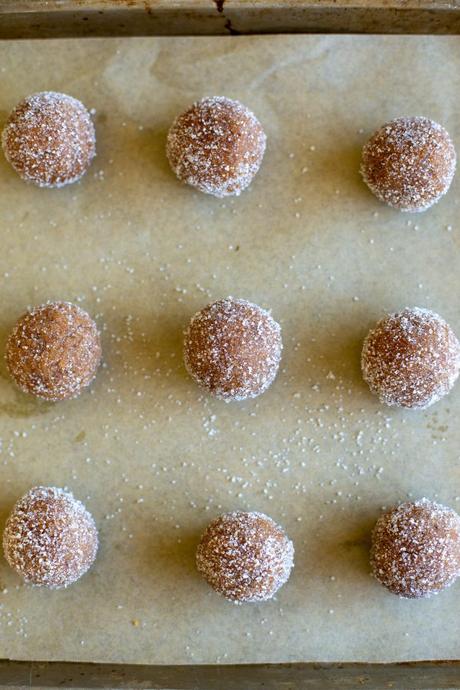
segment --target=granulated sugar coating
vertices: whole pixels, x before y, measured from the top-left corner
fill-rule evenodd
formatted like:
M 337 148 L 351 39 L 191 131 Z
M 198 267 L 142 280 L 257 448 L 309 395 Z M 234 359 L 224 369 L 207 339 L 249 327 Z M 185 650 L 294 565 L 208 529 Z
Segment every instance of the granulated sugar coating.
M 87 313 L 79 307 L 68 302 L 56 302 L 40 306 L 23 315 L 16 324 L 8 339 L 6 349 L 6 360 L 9 371 L 19 388 L 40 398 L 52 401 L 62 400 L 78 396 L 84 388 L 90 384 L 94 378 L 101 359 L 101 349 L 100 336 L 95 323 Z
M 449 392 L 457 379 L 460 368 L 460 343 L 447 323 L 438 315 L 428 310 L 419 308 L 407 308 L 400 313 L 388 315 L 380 321 L 374 329 L 370 331 L 364 342 L 361 361 L 363 376 L 372 391 L 377 394 L 382 403 L 409 408 L 427 408 Z
M 460 574 L 460 516 L 452 509 L 425 499 L 415 502 L 407 502 L 385 513 L 377 522 L 372 536 L 371 564 L 375 577 L 392 592 L 406 598 L 416 598 L 427 597 L 440 591 L 453 583 Z
M 268 312 L 256 305 L 241 299 L 229 297 L 210 304 L 194 316 L 185 334 L 184 353 L 185 364 L 188 371 L 198 384 L 204 387 L 216 397 L 227 401 L 234 400 L 239 401 L 258 396 L 268 388 L 276 376 L 280 362 L 282 348 L 281 329 Z
M 440 125 L 424 117 L 401 117 L 382 126 L 363 148 L 361 171 L 364 180 L 372 192 L 382 201 L 403 211 L 417 212 L 426 210 L 441 198 L 448 190 L 455 172 L 456 162 L 456 154 L 454 146 L 446 130 Z
M 95 131 L 90 115 L 82 103 L 74 98 L 64 94 L 53 92 L 42 92 L 30 96 L 17 105 L 8 120 L 2 134 L 2 145 L 6 158 L 21 177 L 41 187 L 60 187 L 79 180 L 86 171 L 95 155 Z
M 216 591 L 232 601 L 239 602 L 256 602 L 270 599 L 288 579 L 293 565 L 294 548 L 284 531 L 269 517 L 261 513 L 253 512 L 233 512 L 222 515 L 210 523 L 202 537 L 196 553 L 197 568 L 206 580 Z
M 167 156 L 171 166 L 178 178 L 203 192 L 219 197 L 230 195 L 239 195 L 251 182 L 258 170 L 262 161 L 266 144 L 266 137 L 261 125 L 253 113 L 239 102 L 223 97 L 204 98 L 194 104 L 176 119 L 170 129 L 167 140 Z
M 72 494 L 59 488 L 47 487 L 34 487 L 16 503 L 6 523 L 3 538 L 4 555 L 9 564 L 27 583 L 55 589 L 68 586 L 80 578 L 91 566 L 96 556 L 98 545 L 98 536 L 94 520 L 83 504 L 74 498 Z

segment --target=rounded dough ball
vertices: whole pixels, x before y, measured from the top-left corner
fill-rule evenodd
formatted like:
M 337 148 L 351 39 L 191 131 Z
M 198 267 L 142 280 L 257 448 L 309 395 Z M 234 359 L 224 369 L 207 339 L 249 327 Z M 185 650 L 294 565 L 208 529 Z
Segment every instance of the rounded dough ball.
M 185 334 L 184 357 L 186 368 L 195 381 L 216 397 L 227 401 L 234 400 L 242 400 L 258 396 L 268 388 L 276 376 L 281 358 L 282 344 L 280 327 L 267 311 L 245 300 L 229 297 L 208 305 L 193 317 Z
M 363 376 L 372 391 L 379 396 L 381 402 L 406 408 L 421 409 L 428 407 L 447 394 L 453 386 L 458 376 L 460 368 L 460 343 L 447 323 L 438 315 L 426 309 L 414 308 L 407 308 L 401 312 L 385 316 L 369 333 L 364 342 L 361 361 Z
M 33 488 L 17 502 L 6 522 L 3 538 L 4 555 L 9 564 L 27 583 L 54 589 L 68 586 L 80 578 L 91 566 L 96 556 L 98 545 L 97 530 L 93 519 L 82 503 L 74 498 L 72 494 L 59 488 L 38 486 Z
M 230 195 L 238 195 L 248 186 L 259 169 L 265 151 L 266 137 L 261 125 L 253 113 L 240 102 L 223 97 L 205 98 L 195 103 L 175 120 L 169 131 L 167 139 L 167 156 L 172 169 L 180 180 L 206 193 L 219 197 Z
M 63 400 L 78 396 L 93 380 L 101 360 L 101 349 L 100 336 L 95 323 L 82 308 L 67 302 L 56 302 L 40 306 L 25 314 L 18 320 L 8 339 L 6 349 L 6 361 L 9 372 L 20 389 L 37 397 L 51 401 Z
M 269 517 L 261 513 L 253 512 L 232 512 L 223 515 L 211 522 L 202 537 L 197 550 L 196 559 L 198 570 L 214 590 L 233 602 L 256 602 L 270 599 L 288 579 L 293 565 L 294 547 L 282 528 Z
M 402 211 L 417 212 L 426 210 L 441 198 L 448 190 L 454 176 L 456 164 L 456 154 L 454 146 L 447 132 L 441 125 L 424 117 L 400 117 L 382 126 L 371 138 L 363 148 L 361 171 L 364 180 L 372 192 L 382 201 Z
M 89 113 L 83 104 L 76 99 L 65 94 L 53 92 L 42 92 L 31 95 L 18 104 L 9 117 L 2 134 L 2 143 L 4 154 L 11 165 L 22 178 L 41 187 L 59 187 L 78 181 L 87 170 L 95 154 L 95 130 Z
M 371 563 L 374 576 L 393 593 L 406 598 L 417 598 L 426 597 L 437 593 L 453 583 L 460 574 L 460 517 L 456 512 L 449 508 L 425 499 L 414 502 L 407 502 L 390 510 L 380 517 L 376 524 L 372 538 Z

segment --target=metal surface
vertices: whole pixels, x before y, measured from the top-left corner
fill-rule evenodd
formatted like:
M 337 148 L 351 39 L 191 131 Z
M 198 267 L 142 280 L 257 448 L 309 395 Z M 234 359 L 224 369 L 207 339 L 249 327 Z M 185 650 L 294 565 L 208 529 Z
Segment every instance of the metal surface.
M 4 686 L 90 688 L 149 688 L 169 690 L 290 690 L 353 690 L 359 688 L 370 690 L 420 690 L 456 688 L 460 687 L 460 662 L 427 662 L 395 664 L 309 664 L 218 666 L 143 666 L 64 663 L 36 663 L 0 661 L 0 685 Z
M 460 33 L 460 0 L 445 2 L 437 0 L 158 0 L 49 0 L 0 0 L 0 38 L 38 38 L 84 36 L 215 35 L 267 33 L 343 32 L 386 33 L 412 33 L 453 34 Z

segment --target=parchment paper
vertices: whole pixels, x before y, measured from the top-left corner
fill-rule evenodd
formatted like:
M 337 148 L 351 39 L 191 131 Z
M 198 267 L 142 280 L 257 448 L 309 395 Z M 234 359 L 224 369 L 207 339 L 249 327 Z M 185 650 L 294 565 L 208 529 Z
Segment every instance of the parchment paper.
M 82 183 L 62 190 L 41 190 L 23 183 L 2 159 L 0 163 L 1 286 L 0 349 L 15 320 L 28 306 L 52 299 L 76 300 L 96 317 L 103 331 L 105 365 L 92 389 L 77 400 L 56 405 L 39 403 L 15 390 L 2 363 L 0 384 L 1 466 L 0 503 L 2 523 L 16 499 L 34 484 L 68 486 L 92 511 L 100 528 L 101 549 L 93 570 L 69 590 L 52 592 L 26 588 L 1 560 L 0 581 L 0 657 L 168 664 L 197 663 L 446 659 L 459 657 L 460 583 L 431 600 L 405 601 L 391 595 L 368 575 L 369 533 L 382 508 L 406 498 L 428 496 L 460 510 L 460 385 L 444 400 L 426 412 L 405 412 L 382 407 L 360 379 L 359 356 L 363 336 L 384 311 L 417 305 L 438 310 L 460 334 L 459 285 L 459 175 L 446 198 L 424 215 L 403 215 L 380 204 L 361 182 L 358 172 L 361 145 L 375 128 L 395 115 L 423 114 L 444 123 L 460 149 L 460 52 L 458 38 L 297 36 L 231 39 L 152 39 L 3 43 L 0 47 L 0 104 L 2 121 L 19 99 L 34 91 L 53 89 L 70 93 L 95 110 L 99 155 Z M 211 300 L 232 294 L 266 306 L 282 324 L 285 348 L 281 371 L 273 387 L 258 400 L 228 405 L 204 396 L 185 373 L 181 356 L 182 330 L 193 313 Z M 172 118 L 196 98 L 217 93 L 239 98 L 257 113 L 269 137 L 264 165 L 248 193 L 225 202 L 194 192 L 174 179 L 164 155 L 165 135 Z M 258 509 L 283 523 L 296 546 L 296 567 L 275 602 L 235 607 L 211 591 L 194 570 L 194 552 L 199 536 L 211 517 L 230 509 Z

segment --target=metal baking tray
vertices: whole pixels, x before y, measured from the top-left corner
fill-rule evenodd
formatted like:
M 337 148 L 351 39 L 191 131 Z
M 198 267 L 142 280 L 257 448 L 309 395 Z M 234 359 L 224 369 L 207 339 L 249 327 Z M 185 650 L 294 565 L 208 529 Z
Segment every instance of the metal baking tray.
M 153 666 L 111 665 L 68 663 L 37 663 L 0 661 L 0 682 L 5 686 L 22 686 L 34 688 L 55 687 L 84 688 L 149 688 L 161 690 L 262 690 L 362 690 L 432 690 L 457 689 L 460 684 L 460 662 L 428 662 L 389 664 L 300 664 L 221 666 Z
M 182 35 L 231 35 L 261 33 L 345 32 L 460 34 L 460 2 L 401 0 L 386 1 L 346 0 L 288 0 L 275 2 L 267 0 L 217 0 L 213 2 L 201 0 L 185 0 L 146 2 L 135 0 L 109 0 L 105 1 L 81 0 L 44 1 L 0 0 L 0 38 L 35 38 L 83 36 Z M 377 664 L 334 663 L 196 666 L 143 666 L 54 662 L 21 662 L 0 660 L 0 686 L 57 687 L 165 688 L 179 690 L 267 690 L 283 688 L 287 690 L 331 690 L 352 688 L 414 690 L 460 687 L 460 661 Z
M 304 33 L 308 32 L 369 33 L 460 34 L 460 0 L 196 0 L 0 0 L 0 38 L 41 38 L 83 36 L 214 35 L 270 33 Z

